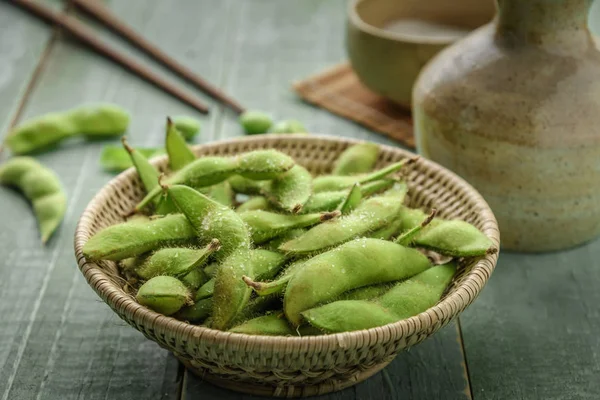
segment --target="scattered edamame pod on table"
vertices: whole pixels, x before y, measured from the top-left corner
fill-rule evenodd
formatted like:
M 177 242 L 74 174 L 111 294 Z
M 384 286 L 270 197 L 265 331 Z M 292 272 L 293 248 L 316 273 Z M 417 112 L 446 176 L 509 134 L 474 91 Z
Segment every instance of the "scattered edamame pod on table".
M 193 117 L 185 116 L 173 116 L 172 120 L 175 127 L 183 136 L 185 140 L 189 141 L 193 139 L 200 131 L 201 126 L 199 121 Z
M 261 111 L 253 110 L 249 110 L 241 114 L 239 118 L 239 122 L 247 134 L 262 134 L 267 132 L 272 125 L 273 121 L 271 117 L 267 114 Z
M 272 128 L 270 132 L 275 134 L 292 133 L 307 133 L 306 129 L 300 121 L 291 119 L 292 120 L 286 120 L 277 122 Z
M 377 161 L 379 154 L 379 146 L 374 143 L 366 142 L 353 145 L 342 152 L 334 164 L 332 171 L 332 175 L 353 175 L 371 172 Z
M 14 154 L 19 155 L 35 153 L 46 150 L 58 144 L 68 138 L 80 135 L 87 138 L 92 138 L 114 136 L 120 136 L 128 127 L 130 118 L 128 113 L 122 108 L 114 104 L 103 103 L 103 104 L 81 106 L 67 111 L 48 113 L 23 122 L 10 131 L 5 140 L 5 144 Z
M 58 177 L 54 172 L 30 157 L 21 156 L 12 158 L 0 166 L 0 184 L 17 188 L 28 200 L 31 204 L 38 223 L 42 243 L 46 243 L 63 220 L 67 206 L 67 199 Z

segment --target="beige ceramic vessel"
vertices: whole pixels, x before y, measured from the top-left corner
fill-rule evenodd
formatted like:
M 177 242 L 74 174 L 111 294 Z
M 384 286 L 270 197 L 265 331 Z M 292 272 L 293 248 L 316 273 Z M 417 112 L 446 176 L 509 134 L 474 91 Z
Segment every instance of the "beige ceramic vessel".
M 532 252 L 564 249 L 586 242 L 600 233 L 600 54 L 587 28 L 587 15 L 593 0 L 498 0 L 498 17 L 493 22 L 440 53 L 423 71 L 414 90 L 414 116 L 418 151 L 423 155 L 458 173 L 483 194 L 498 218 L 505 249 Z
M 494 0 L 352 0 L 349 5 L 346 38 L 347 52 L 352 66 L 362 83 L 373 91 L 407 108 L 411 105 L 412 87 L 422 67 L 441 50 L 474 29 L 488 22 L 494 17 Z M 394 22 L 408 20 L 418 25 L 406 26 L 403 32 L 392 31 L 390 27 Z M 440 32 L 434 25 L 449 27 L 448 32 Z M 456 30 L 463 31 L 458 37 Z

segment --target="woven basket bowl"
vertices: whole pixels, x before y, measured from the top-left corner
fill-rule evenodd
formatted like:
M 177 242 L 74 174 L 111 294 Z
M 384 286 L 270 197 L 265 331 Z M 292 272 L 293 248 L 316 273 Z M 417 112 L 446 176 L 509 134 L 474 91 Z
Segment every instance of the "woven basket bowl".
M 79 267 L 91 287 L 122 319 L 164 348 L 169 350 L 194 373 L 215 384 L 234 390 L 260 395 L 283 397 L 311 396 L 340 390 L 366 379 L 388 365 L 399 352 L 421 342 L 459 315 L 479 294 L 495 267 L 498 255 L 490 255 L 470 265 L 461 265 L 459 272 L 443 298 L 437 305 L 418 315 L 392 324 L 367 330 L 321 336 L 291 337 L 253 336 L 223 332 L 189 324 L 157 313 L 138 304 L 132 295 L 125 291 L 114 262 L 89 262 L 82 254 L 82 248 L 89 238 L 104 227 L 124 221 L 122 217 L 143 197 L 142 187 L 135 170 L 129 169 L 110 181 L 91 201 L 80 218 L 75 235 L 75 252 Z M 495 218 L 485 201 L 473 188 L 457 176 L 434 163 L 422 159 L 406 169 L 411 205 L 438 209 L 441 216 L 461 218 L 475 225 L 499 246 L 499 232 Z M 262 148 L 274 148 L 290 155 L 314 174 L 326 174 L 341 151 L 358 141 L 334 137 L 310 135 L 260 135 L 223 141 L 195 147 L 197 155 L 231 155 Z M 377 168 L 415 155 L 398 148 L 382 146 Z M 165 168 L 167 160 L 163 157 L 153 161 L 161 170 Z

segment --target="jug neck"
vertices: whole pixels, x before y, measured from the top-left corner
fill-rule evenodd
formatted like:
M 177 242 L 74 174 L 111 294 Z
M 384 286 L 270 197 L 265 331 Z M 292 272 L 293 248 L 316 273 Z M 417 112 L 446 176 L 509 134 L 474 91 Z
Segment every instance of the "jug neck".
M 566 51 L 575 51 L 585 48 L 591 44 L 591 36 L 588 26 L 588 15 L 594 0 L 497 0 L 496 37 L 507 45 L 526 45 L 543 47 L 562 48 Z

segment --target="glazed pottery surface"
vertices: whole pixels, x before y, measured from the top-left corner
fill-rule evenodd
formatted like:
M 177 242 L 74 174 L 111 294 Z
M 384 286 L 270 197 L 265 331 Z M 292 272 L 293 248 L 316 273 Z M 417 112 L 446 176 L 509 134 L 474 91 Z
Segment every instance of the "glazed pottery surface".
M 600 2 L 599 0 L 595 0 L 590 13 L 589 22 L 590 28 L 593 34 L 600 36 Z
M 441 50 L 450 44 L 491 20 L 494 14 L 494 0 L 458 0 L 450 2 L 445 0 L 354 0 L 349 4 L 346 37 L 347 52 L 352 66 L 362 83 L 373 91 L 406 108 L 410 108 L 413 85 L 422 67 Z M 405 28 L 398 30 L 398 22 L 406 22 Z
M 600 53 L 586 25 L 592 0 L 498 0 L 498 16 L 493 22 L 479 29 L 468 37 L 441 52 L 423 71 L 413 92 L 415 128 L 418 152 L 458 173 L 481 192 L 497 216 L 505 249 L 529 252 L 559 250 L 586 242 L 600 233 Z

